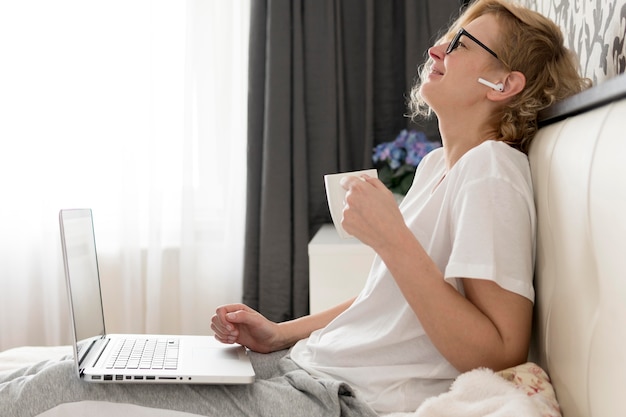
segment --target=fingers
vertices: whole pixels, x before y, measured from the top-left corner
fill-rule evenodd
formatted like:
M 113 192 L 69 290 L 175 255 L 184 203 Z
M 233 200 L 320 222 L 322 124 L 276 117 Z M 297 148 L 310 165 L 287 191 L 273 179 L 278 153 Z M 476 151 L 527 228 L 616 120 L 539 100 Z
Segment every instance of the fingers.
M 366 190 L 368 184 L 377 190 L 386 192 L 391 193 L 384 183 L 377 178 L 373 177 L 364 174 L 358 177 L 352 176 L 346 176 L 341 179 L 340 184 L 348 193 L 354 192 L 356 190 Z
M 222 311 L 222 312 L 226 313 L 238 311 L 255 311 L 246 305 L 239 303 L 233 303 L 235 304 L 231 304 L 223 305 L 217 308 L 216 312 Z
M 347 190 L 344 200 L 344 206 L 342 212 L 341 225 L 345 231 L 371 247 L 375 247 L 380 240 L 385 229 L 390 222 L 396 223 L 400 220 L 404 225 L 398 206 L 391 192 L 379 179 L 364 175 L 360 177 L 343 177 L 341 185 Z
M 255 322 L 258 321 L 259 314 L 253 309 L 243 304 L 229 304 L 217 308 L 215 313 L 211 320 L 211 328 L 215 333 L 215 337 L 220 341 L 224 343 L 233 343 L 238 342 L 244 330 L 241 326 L 255 325 Z
M 387 187 L 380 179 L 376 178 L 369 178 L 365 181 L 369 184 L 373 185 L 376 189 L 384 191 L 391 193 L 390 191 Z
M 359 183 L 360 182 L 368 182 L 368 180 L 372 179 L 374 179 L 366 174 L 361 174 L 363 175 L 357 176 L 349 175 L 342 177 L 340 181 L 340 185 L 346 190 L 350 190 L 354 185 Z
M 217 339 L 224 343 L 234 343 L 237 339 L 239 335 L 239 330 L 235 324 L 237 321 L 237 312 L 251 310 L 246 306 L 242 304 L 231 304 L 218 307 L 215 314 L 211 319 L 211 328 L 214 332 Z
M 216 339 L 221 342 L 230 344 L 235 343 L 239 335 L 239 332 L 237 328 L 231 324 L 220 320 L 217 314 L 212 317 L 211 324 L 211 328 L 213 331 Z

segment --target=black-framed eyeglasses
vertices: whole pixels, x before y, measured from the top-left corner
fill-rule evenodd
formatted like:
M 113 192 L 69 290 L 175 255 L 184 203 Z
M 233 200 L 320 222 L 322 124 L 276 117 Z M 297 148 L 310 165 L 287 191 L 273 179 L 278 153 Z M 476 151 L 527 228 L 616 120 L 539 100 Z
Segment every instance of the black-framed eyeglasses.
M 446 54 L 450 54 L 453 51 L 458 47 L 461 36 L 465 36 L 469 38 L 481 47 L 492 55 L 497 59 L 500 60 L 496 53 L 476 38 L 468 32 L 462 27 L 456 34 L 450 43 L 446 51 Z

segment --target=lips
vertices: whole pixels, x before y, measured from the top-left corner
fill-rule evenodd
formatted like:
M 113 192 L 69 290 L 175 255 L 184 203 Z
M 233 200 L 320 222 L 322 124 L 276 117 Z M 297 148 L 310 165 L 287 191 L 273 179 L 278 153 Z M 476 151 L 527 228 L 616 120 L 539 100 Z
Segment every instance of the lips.
M 439 75 L 443 75 L 443 72 L 434 67 L 432 67 L 430 72 L 432 73 L 430 74 Z

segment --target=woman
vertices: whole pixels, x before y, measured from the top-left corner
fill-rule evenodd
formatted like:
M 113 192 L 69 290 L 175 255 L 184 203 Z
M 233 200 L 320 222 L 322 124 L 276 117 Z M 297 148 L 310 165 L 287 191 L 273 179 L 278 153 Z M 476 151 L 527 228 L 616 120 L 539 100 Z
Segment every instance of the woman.
M 72 375 L 71 363 L 42 366 L 35 372 L 24 371 L 21 380 L 8 380 L 0 385 L 0 415 L 20 415 L 27 406 L 32 414 L 53 407 L 62 396 L 56 383 L 61 378 L 69 383 L 65 400 L 102 399 L 215 415 L 293 415 L 294 410 L 307 415 L 375 415 L 386 412 L 415 410 L 425 398 L 444 392 L 459 373 L 483 366 L 498 370 L 526 362 L 530 336 L 534 293 L 532 286 L 535 232 L 535 218 L 531 179 L 526 152 L 537 128 L 537 112 L 556 101 L 582 90 L 588 83 L 577 75 L 575 61 L 563 45 L 562 34 L 554 24 L 538 14 L 500 0 L 480 0 L 470 6 L 437 45 L 431 48 L 418 85 L 413 89 L 411 107 L 415 115 L 433 111 L 438 117 L 444 147 L 429 154 L 418 167 L 413 185 L 399 209 L 389 191 L 375 178 L 347 179 L 343 186 L 348 190 L 342 225 L 347 230 L 378 253 L 362 294 L 326 312 L 278 324 L 269 321 L 245 305 L 236 304 L 219 307 L 211 323 L 218 341 L 246 345 L 250 350 L 271 355 L 251 354 L 259 379 L 248 386 L 118 387 L 81 383 Z M 53 394 L 36 397 L 43 388 Z M 32 407 L 32 397 L 45 404 Z
M 414 111 L 419 114 L 426 107 L 437 115 L 444 148 L 432 153 L 421 163 L 411 190 L 398 211 L 390 194 L 377 179 L 347 179 L 343 228 L 374 249 L 378 255 L 367 284 L 358 298 L 322 315 L 265 327 L 263 318 L 241 306 L 221 307 L 212 323 L 218 338 L 226 342 L 238 341 L 262 352 L 287 347 L 319 328 L 307 341 L 298 342 L 290 353 L 295 362 L 314 375 L 331 376 L 354 385 L 377 411 L 412 410 L 425 397 L 445 390 L 458 373 L 482 366 L 500 370 L 526 361 L 531 330 L 533 291 L 532 286 L 535 218 L 527 150 L 537 128 L 537 111 L 584 88 L 587 83 L 578 76 L 574 59 L 563 46 L 562 35 L 553 23 L 531 11 L 500 1 L 478 1 L 465 12 L 439 44 L 431 48 L 419 84 L 412 93 Z M 256 333 L 260 328 L 267 332 L 256 338 Z
M 398 210 L 390 193 L 378 179 L 347 179 L 344 186 L 348 191 L 342 224 L 346 230 L 378 253 L 367 283 L 359 297 L 324 314 L 275 325 L 241 305 L 221 307 L 212 321 L 217 338 L 227 343 L 237 341 L 261 352 L 293 346 L 291 359 L 313 375 L 348 381 L 377 412 L 414 410 L 425 397 L 445 391 L 457 374 L 480 366 L 499 370 L 526 362 L 530 337 L 534 294 L 532 283 L 534 263 L 535 217 L 531 179 L 526 152 L 537 129 L 537 112 L 554 102 L 584 89 L 588 83 L 577 75 L 575 59 L 563 46 L 562 34 L 554 24 L 536 13 L 499 0 L 484 0 L 472 4 L 437 45 L 429 49 L 429 59 L 421 73 L 421 82 L 412 91 L 412 108 L 416 115 L 431 111 L 437 115 L 444 148 L 432 152 L 420 164 L 412 187 Z

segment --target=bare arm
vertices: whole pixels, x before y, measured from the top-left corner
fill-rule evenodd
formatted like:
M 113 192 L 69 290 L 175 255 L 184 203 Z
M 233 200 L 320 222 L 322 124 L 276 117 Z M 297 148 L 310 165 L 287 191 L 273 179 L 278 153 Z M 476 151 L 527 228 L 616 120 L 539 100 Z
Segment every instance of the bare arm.
M 530 337 L 532 313 L 532 303 L 524 297 L 503 289 L 493 282 L 479 279 L 463 279 L 466 296 L 465 298 L 443 279 L 443 275 L 427 255 L 419 243 L 407 229 L 408 235 L 403 239 L 399 239 L 396 245 L 381 250 L 381 256 L 387 265 L 408 302 L 419 319 L 428 335 L 440 352 L 460 371 L 467 371 L 482 366 L 498 370 L 513 366 L 525 361 L 527 354 Z
M 259 313 L 243 304 L 233 304 L 219 307 L 212 319 L 211 327 L 217 339 L 224 343 L 239 343 L 257 352 L 266 353 L 291 347 L 298 341 L 307 337 L 314 331 L 324 327 L 345 310 L 353 303 L 354 298 L 335 307 L 319 313 L 280 323 L 275 323 L 267 319 Z
M 344 211 L 343 228 L 374 249 L 386 264 L 407 301 L 415 313 L 432 342 L 447 360 L 461 372 L 483 366 L 495 369 L 501 369 L 524 362 L 527 354 L 532 316 L 532 304 L 528 299 L 503 289 L 493 282 L 479 279 L 463 279 L 466 297 L 464 297 L 445 281 L 441 272 L 406 225 L 397 205 L 384 185 L 374 178 L 363 181 L 349 179 L 346 185 L 350 190 L 346 198 L 347 205 Z

